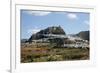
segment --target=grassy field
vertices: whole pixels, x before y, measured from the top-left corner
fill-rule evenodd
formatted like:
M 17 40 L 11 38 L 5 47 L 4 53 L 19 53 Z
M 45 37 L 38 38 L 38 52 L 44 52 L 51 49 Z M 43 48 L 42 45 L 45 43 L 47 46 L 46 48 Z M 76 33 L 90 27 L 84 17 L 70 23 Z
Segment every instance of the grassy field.
M 41 62 L 56 61 L 68 61 L 72 60 L 70 61 L 79 60 L 88 60 L 89 58 L 89 50 L 87 49 L 82 48 L 84 49 L 81 48 L 51 48 L 48 46 L 41 46 L 27 45 L 26 46 L 24 45 L 25 46 L 21 45 L 21 61 L 22 63 L 37 62 Z

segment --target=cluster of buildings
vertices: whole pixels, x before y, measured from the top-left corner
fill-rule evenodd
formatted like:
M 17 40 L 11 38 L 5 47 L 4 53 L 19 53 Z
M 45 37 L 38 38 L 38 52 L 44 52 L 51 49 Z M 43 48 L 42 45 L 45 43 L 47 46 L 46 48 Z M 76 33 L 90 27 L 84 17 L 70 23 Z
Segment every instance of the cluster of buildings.
M 56 43 L 58 43 L 57 40 L 59 40 L 60 39 L 61 42 L 63 41 L 63 44 L 61 45 L 61 47 L 74 47 L 74 48 L 89 48 L 89 41 L 86 40 L 84 40 L 81 38 L 76 36 L 70 36 L 70 35 L 55 35 L 55 34 L 44 34 L 43 36 L 45 36 L 46 38 L 38 39 L 38 40 L 32 40 L 32 43 L 50 43 L 50 40 L 55 40 L 56 39 Z M 61 41 L 61 40 L 63 40 Z M 59 44 L 60 45 L 60 44 Z

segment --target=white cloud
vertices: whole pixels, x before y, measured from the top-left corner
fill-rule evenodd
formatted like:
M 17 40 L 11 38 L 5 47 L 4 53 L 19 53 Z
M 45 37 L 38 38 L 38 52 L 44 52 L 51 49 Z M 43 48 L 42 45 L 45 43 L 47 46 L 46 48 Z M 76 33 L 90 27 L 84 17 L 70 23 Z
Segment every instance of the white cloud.
M 89 25 L 89 21 L 87 20 L 85 20 L 84 23 L 85 24 Z
M 52 12 L 47 11 L 49 12 L 39 11 L 25 11 L 26 13 L 31 14 L 37 16 L 44 16 L 50 14 Z
M 26 32 L 33 34 L 34 34 L 40 31 L 40 29 L 35 28 L 34 29 L 30 29 Z
M 77 15 L 73 13 L 68 13 L 67 16 L 69 19 L 77 19 Z

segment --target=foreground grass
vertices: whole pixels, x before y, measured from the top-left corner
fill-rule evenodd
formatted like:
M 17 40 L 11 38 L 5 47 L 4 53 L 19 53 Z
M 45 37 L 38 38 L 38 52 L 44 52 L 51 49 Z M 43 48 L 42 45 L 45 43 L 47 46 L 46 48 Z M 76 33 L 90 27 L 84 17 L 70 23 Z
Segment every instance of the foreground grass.
M 88 50 L 83 48 L 84 49 L 76 48 L 56 48 L 42 47 L 44 46 L 40 47 L 34 47 L 30 46 L 32 47 L 29 46 L 27 47 L 21 47 L 21 61 L 22 63 L 37 62 L 41 62 L 56 61 L 61 61 L 76 60 L 85 60 L 89 59 L 89 51 Z

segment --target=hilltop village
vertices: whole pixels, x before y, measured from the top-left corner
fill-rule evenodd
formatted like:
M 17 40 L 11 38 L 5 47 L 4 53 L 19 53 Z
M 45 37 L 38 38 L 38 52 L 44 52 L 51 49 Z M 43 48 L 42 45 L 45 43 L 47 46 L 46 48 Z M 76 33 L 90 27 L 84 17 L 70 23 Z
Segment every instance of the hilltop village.
M 89 48 L 89 31 L 84 31 L 77 33 L 79 34 L 70 35 L 65 33 L 61 26 L 51 26 L 53 27 L 49 27 L 45 29 L 41 30 L 35 34 L 31 34 L 33 35 L 25 42 L 30 44 L 33 45 L 31 44 L 35 45 L 34 44 L 36 45 L 37 43 L 37 46 L 42 46 L 51 45 L 53 47 L 64 47 L 62 48 L 67 47 L 72 48 L 70 47 L 74 48 L 72 47 L 77 48 Z

